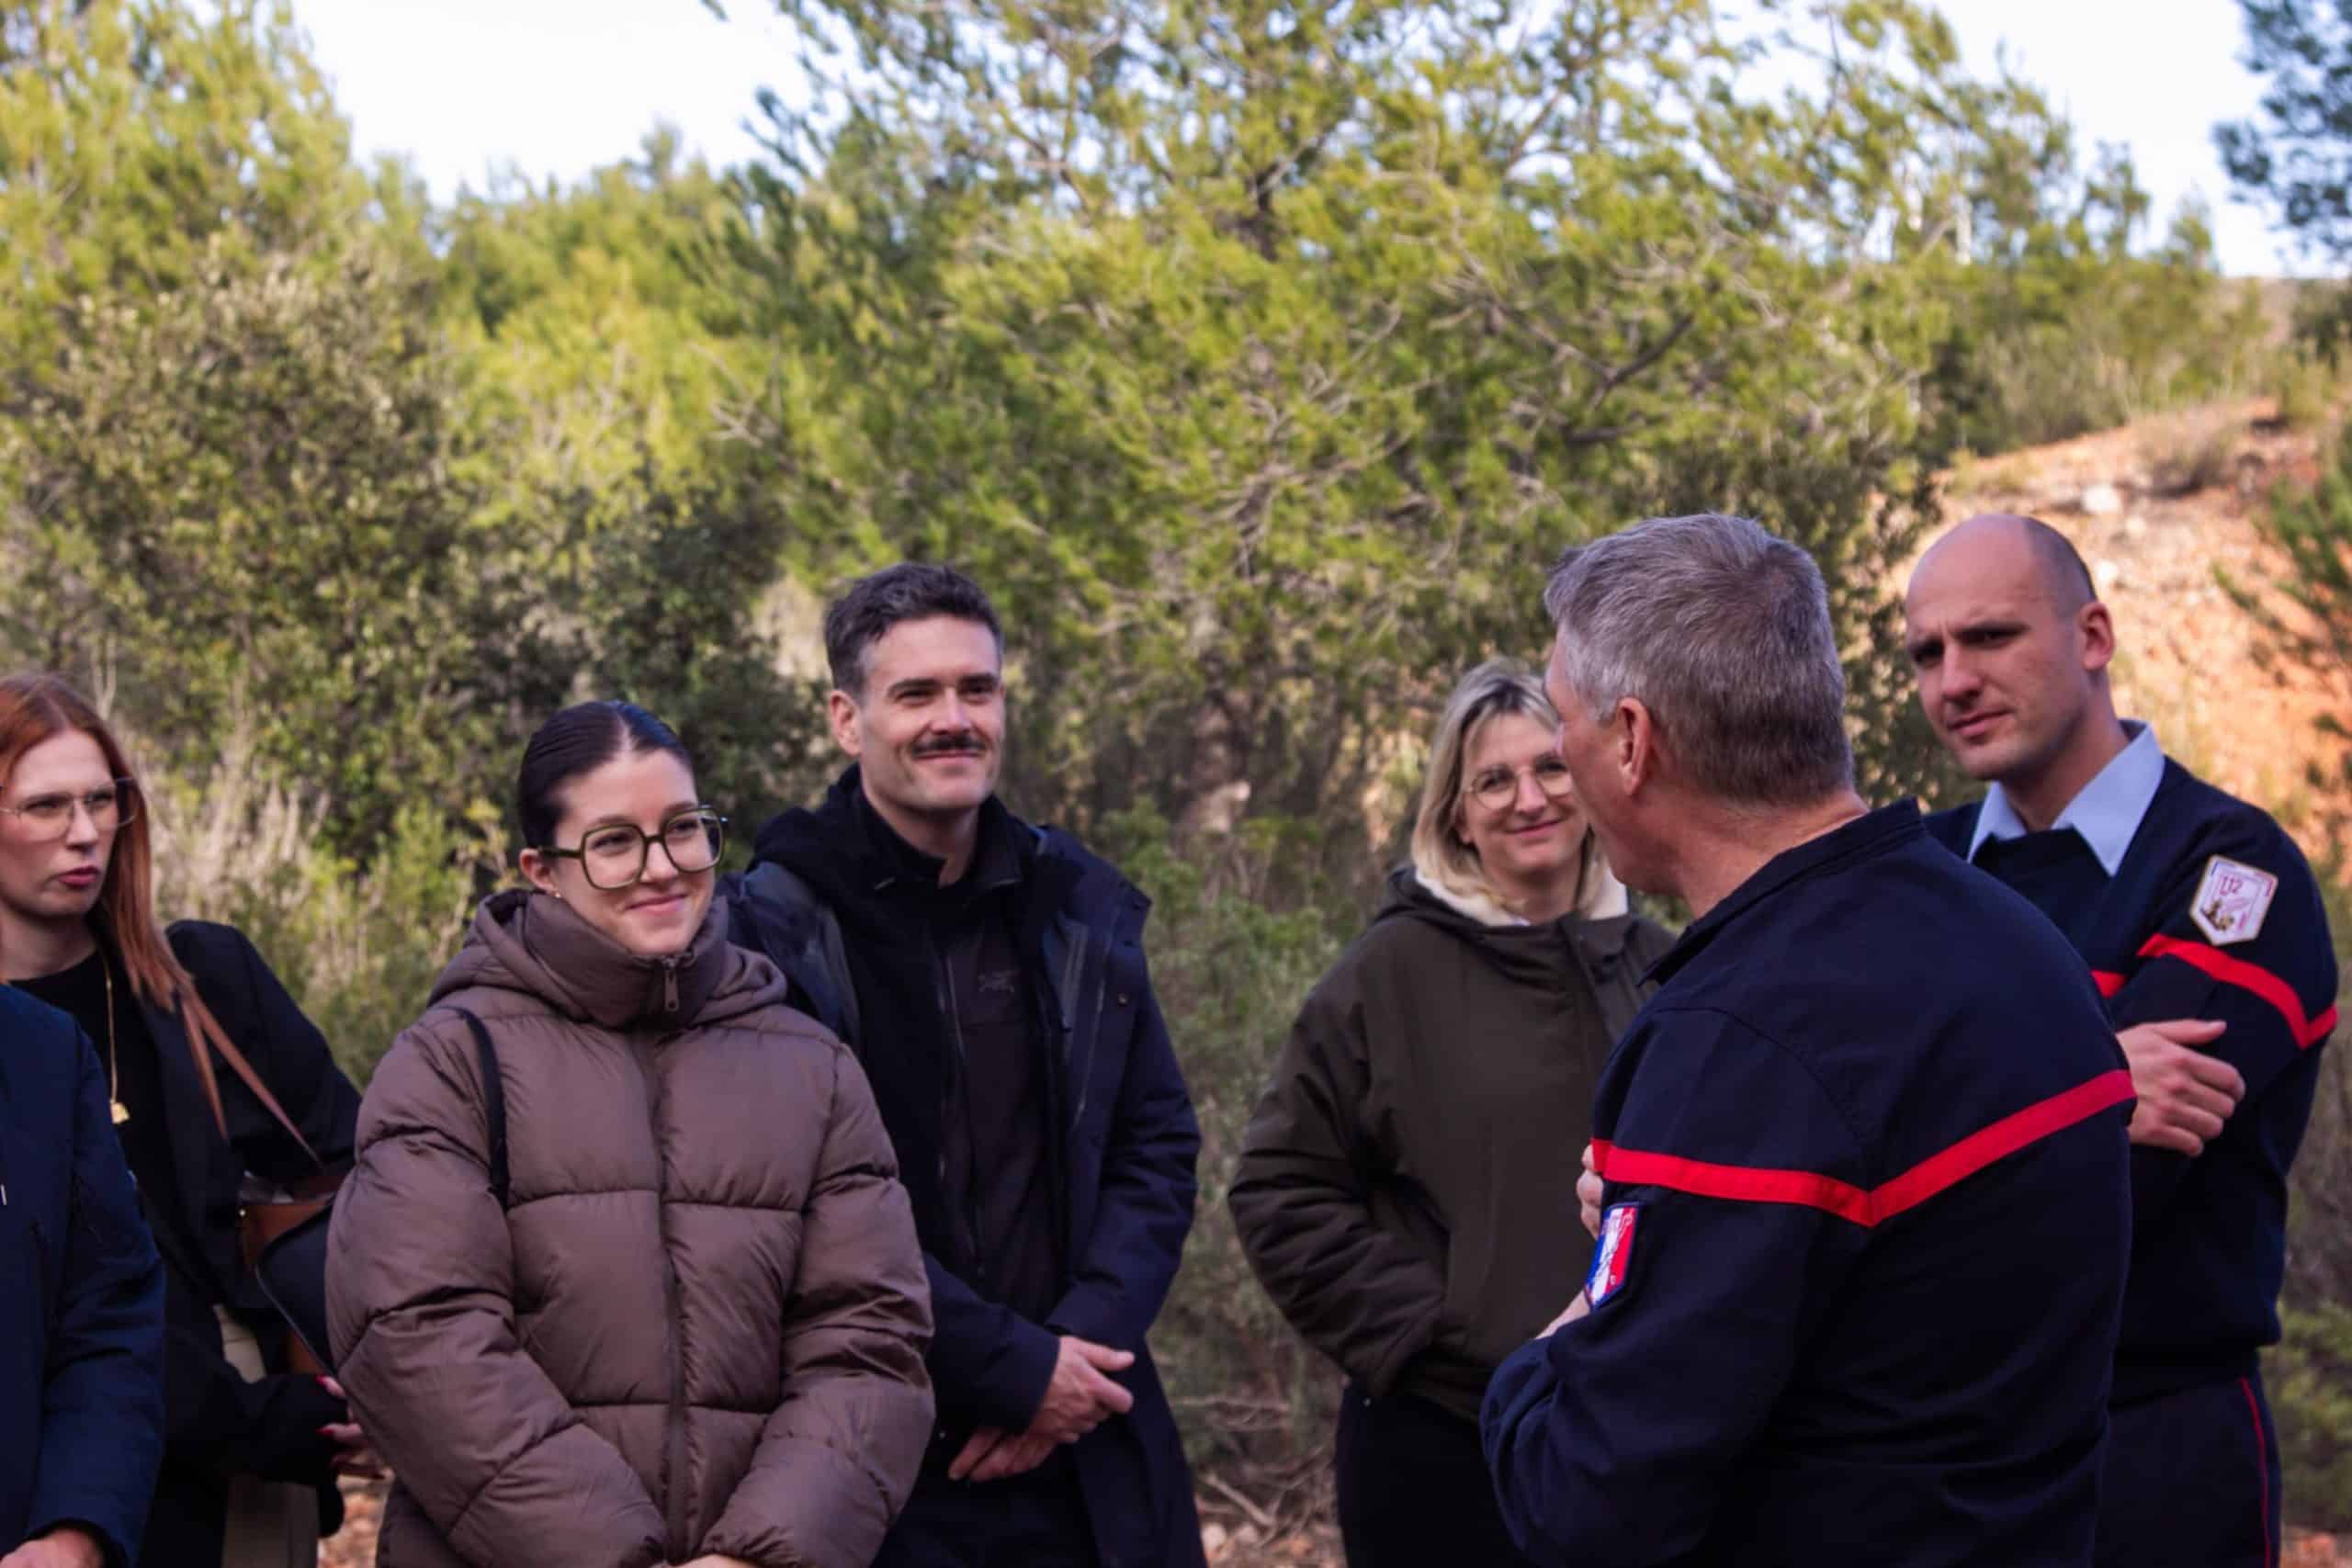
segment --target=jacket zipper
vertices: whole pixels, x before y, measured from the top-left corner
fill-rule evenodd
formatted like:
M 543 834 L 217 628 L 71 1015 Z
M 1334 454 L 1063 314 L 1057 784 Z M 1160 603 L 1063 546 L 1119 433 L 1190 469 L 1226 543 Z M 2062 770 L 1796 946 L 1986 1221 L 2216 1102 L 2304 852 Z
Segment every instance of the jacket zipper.
M 970 1107 L 968 1059 L 953 988 L 952 972 L 937 942 L 935 931 L 926 934 L 926 945 L 933 965 L 936 1003 L 954 1054 L 953 1077 L 944 1087 L 942 1106 L 943 1130 L 945 1117 L 960 1106 L 963 1137 L 974 1180 L 968 1181 L 957 1205 L 963 1245 L 970 1267 L 986 1274 L 989 1271 L 981 1252 L 978 1211 L 977 1154 Z M 939 1160 L 939 1179 L 944 1195 L 950 1189 L 946 1161 L 947 1139 L 942 1135 Z
M 665 1522 L 669 1534 L 669 1559 L 683 1562 L 693 1555 L 686 1539 L 684 1510 L 687 1499 L 684 1325 L 682 1291 L 674 1260 L 667 1199 L 669 1161 L 662 1131 L 662 1092 L 660 1077 L 647 1048 L 634 1048 L 648 1088 L 648 1117 L 657 1156 L 657 1213 L 662 1249 L 665 1303 L 669 1319 L 670 1398 L 664 1457 Z M 670 966 L 671 1007 L 674 1010 L 675 971 Z
M 673 1019 L 680 1010 L 680 998 L 678 976 L 681 959 L 673 954 L 660 961 L 663 975 L 663 1011 Z
M 1091 1059 L 1096 1041 L 1092 1034 L 1085 1035 L 1086 1050 L 1082 1058 L 1077 1055 L 1080 1017 L 1083 1003 L 1080 988 L 1091 932 L 1081 928 L 1076 940 L 1069 942 L 1061 982 L 1055 1002 L 1055 1013 L 1066 1037 L 1062 1052 L 1066 1074 L 1073 1084 L 1067 1125 L 1074 1132 L 1085 1115 L 1091 1074 Z

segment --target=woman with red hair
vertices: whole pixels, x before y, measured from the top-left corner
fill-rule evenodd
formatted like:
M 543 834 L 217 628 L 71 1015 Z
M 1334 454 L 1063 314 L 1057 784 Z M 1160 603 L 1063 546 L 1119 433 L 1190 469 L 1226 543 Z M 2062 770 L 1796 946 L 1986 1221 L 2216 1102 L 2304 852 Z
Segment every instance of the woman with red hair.
M 358 1094 L 334 1064 L 325 1043 L 243 934 L 226 926 L 187 920 L 162 930 L 153 915 L 152 818 L 129 758 L 94 705 L 58 677 L 40 673 L 0 680 L 0 978 L 76 1018 L 99 1054 L 115 1127 L 165 1267 L 165 1452 L 140 1568 L 285 1568 L 315 1563 L 320 1535 L 341 1522 L 336 1470 L 366 1461 L 343 1398 L 325 1379 L 287 1370 L 287 1325 L 258 1292 L 240 1252 L 239 1209 L 254 1198 L 322 1190 L 351 1159 Z

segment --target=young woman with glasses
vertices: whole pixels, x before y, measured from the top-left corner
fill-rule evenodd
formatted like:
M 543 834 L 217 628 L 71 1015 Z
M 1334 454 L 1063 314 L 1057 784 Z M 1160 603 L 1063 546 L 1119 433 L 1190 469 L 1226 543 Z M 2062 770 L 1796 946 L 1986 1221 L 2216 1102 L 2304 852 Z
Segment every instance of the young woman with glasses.
M 152 818 L 124 750 L 91 703 L 58 677 L 38 673 L 0 680 L 0 972 L 9 983 L 75 1017 L 97 1050 L 107 1079 L 110 1114 L 166 1269 L 165 1455 L 140 1560 L 144 1568 L 277 1568 L 316 1562 L 320 1536 L 341 1523 L 337 1469 L 367 1470 L 369 1461 L 334 1384 L 289 1368 L 287 1325 L 254 1286 L 240 1249 L 239 1205 L 260 1189 L 310 1190 L 350 1157 L 358 1098 L 319 1034 L 243 935 L 226 926 L 187 920 L 160 930 L 153 911 Z
M 1577 1153 L 1589 1139 L 1592 1098 L 1609 1050 L 1646 994 L 1641 976 L 1669 942 L 1662 930 L 1629 914 L 1625 892 L 1603 863 L 1555 749 L 1558 720 L 1532 673 L 1499 660 L 1474 670 L 1453 693 L 1437 727 L 1408 864 L 1396 871 L 1380 913 L 1306 999 L 1248 1130 L 1228 1202 L 1259 1279 L 1295 1328 L 1348 1372 L 1335 1453 L 1343 1547 L 1351 1568 L 1443 1562 L 1464 1568 L 1521 1563 L 1494 1501 L 1476 1428 L 1480 1400 L 1494 1368 L 1577 1294 L 1592 1243 L 1579 1219 Z
M 767 959 L 729 945 L 713 895 L 725 820 L 702 802 L 686 750 L 662 721 L 631 705 L 602 701 L 559 713 L 528 743 L 517 784 L 526 887 L 489 898 L 419 1019 L 378 1067 L 362 1111 L 358 1165 L 337 1201 L 329 1258 L 329 1304 L 341 1378 L 397 1479 L 384 1516 L 381 1561 L 409 1564 L 560 1563 L 574 1568 L 751 1564 L 865 1568 L 910 1488 L 930 1433 L 932 1402 L 922 1358 L 930 1329 L 923 1265 L 890 1148 L 862 1073 L 844 1047 L 786 1003 L 786 983 Z

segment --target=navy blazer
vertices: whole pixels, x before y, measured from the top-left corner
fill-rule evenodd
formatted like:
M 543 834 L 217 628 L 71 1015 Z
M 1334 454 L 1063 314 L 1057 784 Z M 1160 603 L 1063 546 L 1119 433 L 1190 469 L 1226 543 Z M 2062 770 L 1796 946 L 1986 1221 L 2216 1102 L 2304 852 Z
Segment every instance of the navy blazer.
M 138 1552 L 163 1450 L 163 1275 L 109 1118 L 104 1076 L 95 1050 L 70 1017 L 12 988 L 0 987 L 0 1555 L 62 1523 L 79 1524 L 98 1536 L 112 1568 L 129 1564 Z

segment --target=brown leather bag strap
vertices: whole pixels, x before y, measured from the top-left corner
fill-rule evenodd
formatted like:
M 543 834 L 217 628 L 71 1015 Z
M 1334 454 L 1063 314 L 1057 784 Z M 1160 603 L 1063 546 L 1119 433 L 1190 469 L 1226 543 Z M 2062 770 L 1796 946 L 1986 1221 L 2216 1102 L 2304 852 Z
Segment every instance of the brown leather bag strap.
M 322 1174 L 329 1168 L 243 1054 L 228 1038 L 224 1030 L 190 987 L 181 998 L 180 1011 L 208 1100 L 224 1141 L 229 1139 L 224 1106 L 209 1056 L 216 1052 L 289 1135 Z

